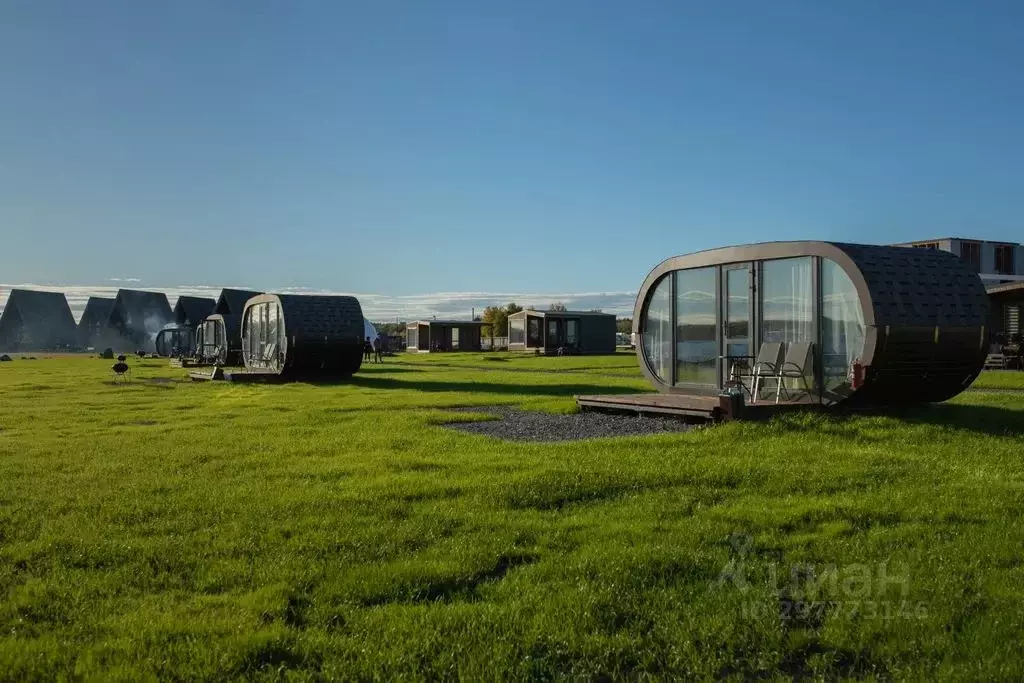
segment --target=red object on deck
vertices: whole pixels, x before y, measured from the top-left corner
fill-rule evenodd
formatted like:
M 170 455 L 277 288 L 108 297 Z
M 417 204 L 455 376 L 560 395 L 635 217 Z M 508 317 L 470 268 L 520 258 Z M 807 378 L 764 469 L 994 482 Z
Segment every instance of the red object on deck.
M 855 359 L 852 365 L 851 376 L 851 388 L 856 390 L 862 386 L 864 381 L 864 368 L 859 359 Z

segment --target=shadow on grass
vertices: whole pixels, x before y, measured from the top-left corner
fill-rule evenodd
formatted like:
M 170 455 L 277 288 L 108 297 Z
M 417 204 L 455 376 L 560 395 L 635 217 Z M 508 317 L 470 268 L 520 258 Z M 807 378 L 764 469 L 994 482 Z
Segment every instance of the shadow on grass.
M 887 417 L 910 424 L 929 425 L 959 429 L 997 437 L 1016 437 L 1024 435 L 1024 412 L 995 406 L 940 403 L 870 408 L 844 409 L 831 411 L 823 415 L 823 420 L 846 429 L 853 418 L 866 416 Z M 795 415 L 784 415 L 773 419 L 774 428 L 792 431 L 815 431 L 823 429 L 819 420 L 805 420 Z M 868 439 L 863 434 L 857 438 Z
M 970 405 L 941 403 L 908 407 L 891 413 L 895 417 L 913 423 L 929 424 L 967 430 L 1000 437 L 1024 435 L 1024 412 L 995 406 Z
M 569 396 L 583 394 L 618 394 L 641 393 L 638 389 L 629 387 L 582 384 L 536 385 L 528 384 L 457 381 L 419 381 L 408 379 L 369 376 L 362 374 L 344 380 L 326 381 L 311 381 L 307 383 L 314 386 L 329 386 L 346 385 L 377 389 L 401 389 L 428 392 L 448 392 L 532 395 L 539 396 Z

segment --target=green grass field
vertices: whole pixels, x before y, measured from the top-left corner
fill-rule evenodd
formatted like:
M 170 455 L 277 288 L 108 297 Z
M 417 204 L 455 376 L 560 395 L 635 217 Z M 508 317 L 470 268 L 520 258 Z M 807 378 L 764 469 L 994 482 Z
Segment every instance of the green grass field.
M 348 384 L 257 386 L 186 382 L 163 361 L 134 361 L 134 383 L 112 387 L 108 362 L 88 357 L 0 363 L 0 679 L 386 678 L 525 678 L 752 677 L 1015 678 L 1024 670 L 1024 393 L 967 392 L 951 402 L 902 414 L 835 418 L 809 416 L 696 429 L 687 433 L 546 444 L 513 444 L 444 428 L 444 407 L 505 404 L 556 412 L 573 411 L 572 394 L 647 390 L 633 357 L 536 358 L 503 354 L 440 354 L 397 358 L 364 369 Z M 978 384 L 1003 386 L 1018 376 L 984 374 Z

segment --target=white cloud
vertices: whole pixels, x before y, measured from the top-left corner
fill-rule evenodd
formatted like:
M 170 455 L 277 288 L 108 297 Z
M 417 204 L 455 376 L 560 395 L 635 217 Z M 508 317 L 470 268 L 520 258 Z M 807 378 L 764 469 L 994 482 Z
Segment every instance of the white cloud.
M 522 306 L 534 306 L 545 310 L 554 302 L 564 303 L 569 309 L 582 310 L 598 309 L 621 316 L 632 316 L 636 292 L 533 293 L 511 292 L 448 292 L 393 296 L 369 293 L 345 292 L 295 287 L 275 289 L 276 293 L 313 294 L 347 294 L 359 298 L 365 316 L 375 321 L 412 320 L 432 317 L 445 318 L 468 319 L 474 310 L 479 315 L 486 306 L 515 302 Z M 0 284 L 0 308 L 4 307 L 11 288 L 22 288 L 61 292 L 65 294 L 76 320 L 80 318 L 89 297 L 96 296 L 113 298 L 120 286 L 115 285 L 100 285 L 60 286 L 25 284 Z M 165 293 L 173 308 L 179 296 L 186 295 L 216 298 L 222 290 L 220 286 L 198 285 L 178 285 L 170 287 L 140 288 Z M 109 278 L 109 282 L 131 283 L 140 281 L 133 278 Z M 246 286 L 228 285 L 247 290 Z

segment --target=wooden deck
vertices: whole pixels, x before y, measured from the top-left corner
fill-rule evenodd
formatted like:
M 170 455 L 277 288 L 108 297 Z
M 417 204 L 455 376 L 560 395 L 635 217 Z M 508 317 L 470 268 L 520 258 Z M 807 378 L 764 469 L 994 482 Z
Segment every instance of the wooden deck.
M 171 358 L 168 363 L 171 367 L 187 369 L 188 368 L 207 368 L 211 367 L 210 364 L 203 363 L 190 358 Z
M 222 369 L 217 367 L 204 367 L 190 370 L 188 374 L 193 381 L 205 381 L 224 380 L 224 374 Z
M 575 398 L 581 410 L 590 410 L 610 412 L 628 412 L 644 415 L 668 415 L 682 417 L 698 418 L 716 421 L 728 419 L 766 419 L 778 413 L 799 410 L 815 410 L 821 408 L 820 404 L 803 401 L 784 401 L 777 404 L 772 400 L 761 401 L 754 404 L 746 403 L 739 415 L 733 415 L 723 408 L 718 396 L 687 394 L 645 393 L 637 394 L 581 395 Z

